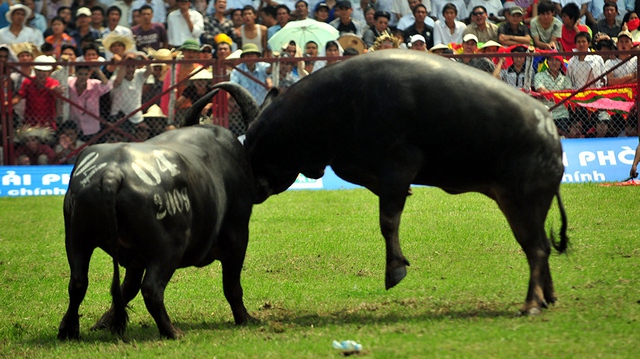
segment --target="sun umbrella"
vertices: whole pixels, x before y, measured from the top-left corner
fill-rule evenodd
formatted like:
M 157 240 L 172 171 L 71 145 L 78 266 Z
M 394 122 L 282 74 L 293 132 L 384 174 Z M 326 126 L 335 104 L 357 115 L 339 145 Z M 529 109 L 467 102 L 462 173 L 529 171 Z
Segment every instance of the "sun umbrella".
M 315 41 L 320 49 L 324 49 L 325 44 L 329 41 L 336 40 L 339 36 L 339 31 L 329 24 L 311 19 L 304 20 L 294 21 L 289 22 L 281 29 L 274 34 L 268 41 L 268 43 L 272 51 L 279 51 L 283 46 L 291 41 L 295 41 L 296 45 L 303 50 L 308 41 Z

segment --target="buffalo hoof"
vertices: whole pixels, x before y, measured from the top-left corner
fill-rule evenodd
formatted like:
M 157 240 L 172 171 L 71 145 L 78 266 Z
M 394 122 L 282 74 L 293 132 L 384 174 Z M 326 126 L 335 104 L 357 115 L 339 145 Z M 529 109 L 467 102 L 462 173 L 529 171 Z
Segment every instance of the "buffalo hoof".
M 244 319 L 240 321 L 236 321 L 236 324 L 239 325 L 244 325 L 259 324 L 260 322 L 261 321 L 251 315 L 247 315 Z
M 184 332 L 177 328 L 173 327 L 173 330 L 171 331 L 162 332 L 160 333 L 162 337 L 164 337 L 168 339 L 175 340 L 179 339 L 185 335 Z
M 536 307 L 531 307 L 533 308 L 526 309 L 522 309 L 518 312 L 518 316 L 536 316 L 542 314 L 542 310 L 540 308 Z
M 58 332 L 57 339 L 63 341 L 68 339 L 71 340 L 79 340 L 79 332 L 78 328 L 67 328 L 66 326 L 62 325 L 61 325 Z
M 106 330 L 111 328 L 112 327 L 113 317 L 113 311 L 109 310 L 97 321 L 95 325 L 90 328 L 91 331 L 102 330 Z
M 401 266 L 393 269 L 387 270 L 385 278 L 385 286 L 387 290 L 393 287 L 399 283 L 406 275 L 406 267 L 407 266 L 403 265 Z

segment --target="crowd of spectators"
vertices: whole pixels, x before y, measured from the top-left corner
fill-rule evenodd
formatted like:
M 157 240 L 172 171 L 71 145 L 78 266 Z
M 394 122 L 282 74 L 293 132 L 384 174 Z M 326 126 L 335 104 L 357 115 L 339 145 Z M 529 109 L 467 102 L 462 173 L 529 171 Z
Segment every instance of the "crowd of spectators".
M 76 149 L 105 130 L 109 123 L 118 124 L 118 130 L 102 136 L 99 142 L 143 139 L 175 126 L 192 103 L 209 90 L 213 78 L 211 65 L 213 61 L 234 58 L 249 60 L 222 70 L 231 80 L 247 88 L 257 101 L 262 101 L 269 87 L 275 86 L 284 89 L 307 75 L 339 61 L 341 57 L 394 48 L 442 54 L 465 54 L 486 53 L 487 57 L 459 57 L 455 60 L 487 72 L 513 86 L 532 93 L 636 83 L 637 58 L 631 55 L 611 56 L 606 50 L 633 50 L 640 41 L 640 22 L 634 0 L 524 0 L 516 2 L 495 0 L 129 0 L 0 0 L 0 62 L 37 63 L 33 66 L 3 67 L 12 98 L 14 125 L 22 131 L 16 138 L 20 163 L 71 162 Z M 560 134 L 567 137 L 631 135 L 635 129 L 625 123 L 625 116 L 604 111 L 570 111 L 561 106 L 552 112 Z M 340 34 L 336 41 L 297 43 L 291 41 L 278 48 L 271 48 L 268 40 L 289 23 L 308 19 L 332 25 Z M 537 60 L 522 53 L 558 51 L 587 51 L 595 54 L 570 57 L 547 56 Z M 201 61 L 178 64 L 173 72 L 166 63 L 150 63 L 146 60 L 167 61 L 175 58 Z M 29 142 L 35 137 L 46 150 L 29 151 Z M 281 57 L 276 65 L 255 59 Z M 46 156 L 24 156 L 26 152 L 42 151 Z M 512 53 L 510 58 L 491 56 L 498 52 Z M 211 116 L 213 106 L 207 106 L 201 115 Z M 617 65 L 621 65 L 598 81 L 593 81 Z M 175 96 L 163 93 L 175 86 Z M 80 66 L 73 66 L 73 62 L 91 62 Z M 34 131 L 43 127 L 51 132 Z M 26 136 L 30 130 L 38 136 Z

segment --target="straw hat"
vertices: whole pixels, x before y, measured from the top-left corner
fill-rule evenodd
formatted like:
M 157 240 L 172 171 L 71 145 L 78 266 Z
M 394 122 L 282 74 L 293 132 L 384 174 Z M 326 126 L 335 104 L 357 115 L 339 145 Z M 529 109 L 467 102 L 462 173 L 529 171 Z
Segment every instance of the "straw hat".
M 20 55 L 22 53 L 26 52 L 32 55 L 33 56 L 35 56 L 34 53 L 33 45 L 30 43 L 13 43 L 15 44 L 10 44 L 10 47 L 13 52 L 16 56 Z
M 147 53 L 148 57 L 154 60 L 167 61 L 174 60 L 178 53 L 168 49 L 164 49 L 164 48 L 156 50 L 152 48 L 146 48 L 145 50 Z M 164 63 L 152 63 L 151 66 L 160 66 L 164 69 L 168 69 L 168 65 Z
M 155 105 L 150 106 L 146 113 L 142 115 L 145 118 L 167 118 L 167 116 L 163 113 L 161 109 L 158 105 L 154 104 Z
M 110 51 L 111 46 L 115 43 L 120 43 L 124 44 L 125 48 L 125 52 L 131 50 L 134 45 L 133 40 L 130 36 L 122 35 L 112 32 L 102 39 L 102 43 L 106 51 Z
M 358 54 L 364 54 L 366 46 L 363 40 L 359 37 L 350 33 L 341 35 L 337 40 L 339 42 L 343 49 L 352 48 L 356 49 L 358 52 Z
M 5 15 L 6 20 L 10 23 L 12 23 L 12 19 L 11 19 L 13 12 L 17 10 L 21 10 L 25 11 L 25 24 L 24 24 L 26 27 L 26 19 L 27 19 L 31 16 L 32 12 L 30 8 L 22 4 L 17 4 L 10 6 L 10 7 L 8 11 Z
M 39 139 L 43 142 L 47 142 L 51 140 L 54 134 L 54 130 L 50 127 L 32 126 L 24 125 L 16 130 L 14 133 L 14 142 L 19 143 L 24 142 L 27 138 L 31 137 L 35 137 Z
M 196 72 L 201 68 L 196 68 L 191 74 L 195 74 L 188 79 L 193 80 L 212 80 L 213 78 L 212 73 L 206 69 L 200 70 L 202 71 Z

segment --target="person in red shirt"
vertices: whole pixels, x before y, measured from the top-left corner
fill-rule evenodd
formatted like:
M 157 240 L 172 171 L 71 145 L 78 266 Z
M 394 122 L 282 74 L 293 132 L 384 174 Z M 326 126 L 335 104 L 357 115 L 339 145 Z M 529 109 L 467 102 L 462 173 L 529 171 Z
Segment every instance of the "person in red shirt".
M 575 36 L 580 32 L 586 32 L 591 33 L 588 27 L 579 23 L 580 13 L 580 8 L 574 3 L 569 3 L 562 8 L 561 17 L 563 23 L 562 32 L 562 36 L 558 40 L 561 46 L 560 51 L 572 51 L 576 48 L 575 41 Z
M 34 61 L 38 65 L 34 66 L 35 76 L 25 79 L 17 95 L 14 96 L 12 102 L 15 106 L 20 101 L 24 99 L 26 102 L 24 117 L 24 125 L 47 127 L 57 130 L 56 119 L 56 98 L 53 92 L 62 92 L 58 81 L 50 77 L 55 60 L 52 56 L 40 55 Z

